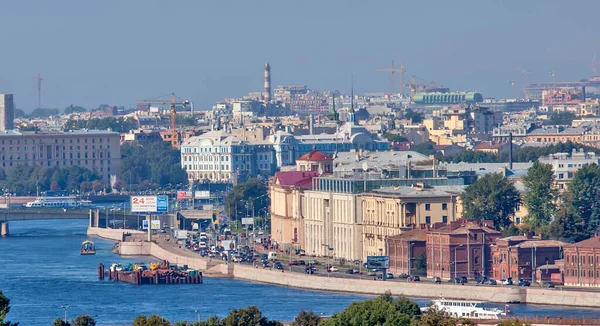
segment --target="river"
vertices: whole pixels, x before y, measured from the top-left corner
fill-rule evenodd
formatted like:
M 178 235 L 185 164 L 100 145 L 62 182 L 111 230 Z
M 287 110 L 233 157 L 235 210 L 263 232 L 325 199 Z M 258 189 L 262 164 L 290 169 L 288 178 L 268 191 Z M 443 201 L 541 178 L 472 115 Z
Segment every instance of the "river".
M 95 238 L 97 252 L 96 256 L 80 256 L 79 251 L 80 243 L 86 239 L 87 220 L 49 220 L 29 222 L 10 222 L 10 237 L 0 238 L 0 288 L 11 300 L 11 310 L 7 319 L 25 326 L 50 325 L 54 319 L 65 316 L 61 306 L 69 306 L 67 312 L 69 320 L 80 313 L 95 316 L 99 324 L 130 324 L 136 316 L 142 314 L 160 314 L 173 322 L 181 320 L 195 321 L 197 317 L 196 309 L 202 318 L 215 314 L 223 318 L 230 310 L 256 304 L 268 318 L 290 322 L 300 310 L 312 310 L 319 314 L 330 315 L 342 310 L 352 302 L 366 299 L 370 296 L 302 290 L 224 278 L 205 278 L 202 285 L 139 286 L 97 280 L 97 266 L 101 262 L 107 265 L 114 262 L 150 262 L 150 257 L 120 257 L 112 253 L 113 242 Z M 512 305 L 511 309 L 518 315 L 594 317 L 600 315 L 599 311 L 592 309 L 527 305 Z M 429 300 L 415 299 L 419 304 L 425 305 Z

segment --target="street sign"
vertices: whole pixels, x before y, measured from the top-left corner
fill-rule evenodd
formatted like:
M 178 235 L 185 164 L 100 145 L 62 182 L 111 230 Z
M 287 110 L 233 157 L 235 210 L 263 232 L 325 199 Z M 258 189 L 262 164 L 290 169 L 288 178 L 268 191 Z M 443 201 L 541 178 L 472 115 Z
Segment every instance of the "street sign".
M 389 269 L 389 257 L 387 256 L 367 256 L 367 268 L 372 269 Z
M 160 230 L 160 220 L 152 220 L 151 223 L 152 230 Z M 148 220 L 143 220 L 142 223 L 142 229 L 144 230 L 148 230 Z
M 242 225 L 252 225 L 253 223 L 253 218 L 251 217 L 246 217 L 248 218 L 243 218 L 241 219 Z
M 194 197 L 197 199 L 209 199 L 210 197 L 210 191 L 200 190 L 196 191 L 195 190 Z
M 131 212 L 138 213 L 166 213 L 168 209 L 168 196 L 131 196 Z

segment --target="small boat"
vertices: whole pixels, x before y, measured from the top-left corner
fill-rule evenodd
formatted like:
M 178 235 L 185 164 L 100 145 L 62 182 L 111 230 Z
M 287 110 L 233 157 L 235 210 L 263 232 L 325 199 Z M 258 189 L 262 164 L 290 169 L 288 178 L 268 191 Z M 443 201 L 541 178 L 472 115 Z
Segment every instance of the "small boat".
M 81 246 L 81 255 L 95 255 L 96 253 L 96 251 L 94 243 L 91 241 L 87 240 L 83 242 Z
M 510 310 L 507 304 L 504 309 L 494 308 L 488 308 L 484 302 L 474 301 L 440 299 L 438 300 L 432 300 L 430 307 L 434 307 L 438 310 L 445 311 L 452 317 L 461 318 L 493 320 L 494 319 L 500 319 L 510 314 Z M 420 309 L 425 312 L 430 308 L 428 307 L 424 307 Z

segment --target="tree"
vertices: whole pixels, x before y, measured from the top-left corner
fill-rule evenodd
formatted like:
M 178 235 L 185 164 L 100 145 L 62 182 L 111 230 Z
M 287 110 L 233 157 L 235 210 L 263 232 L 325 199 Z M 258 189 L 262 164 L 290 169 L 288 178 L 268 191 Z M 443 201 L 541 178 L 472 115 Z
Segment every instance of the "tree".
M 281 323 L 274 321 L 269 321 L 266 317 L 262 316 L 261 311 L 255 306 L 251 306 L 246 308 L 232 310 L 229 315 L 224 318 L 221 322 L 223 326 L 274 326 L 281 325 Z
M 36 118 L 46 118 L 55 115 L 59 115 L 59 109 L 53 108 L 36 108 L 36 109 L 32 111 L 29 115 L 29 117 Z
M 511 223 L 510 217 L 514 215 L 517 206 L 520 202 L 520 196 L 514 185 L 499 173 L 489 173 L 479 179 L 474 183 L 466 188 L 462 196 L 462 200 L 464 208 L 463 218 L 482 221 L 485 220 L 491 220 L 495 222 L 496 227 L 507 228 Z
M 225 202 L 225 211 L 230 218 L 238 220 L 248 212 L 250 215 L 252 211 L 257 212 L 269 206 L 269 199 L 266 195 L 268 190 L 264 182 L 256 178 L 252 178 L 247 181 L 234 186 L 232 190 L 226 195 Z
M 588 238 L 583 229 L 583 222 L 577 215 L 573 213 L 572 208 L 570 204 L 564 204 L 557 212 L 555 218 L 548 226 L 543 229 L 545 234 L 552 239 L 567 242 L 577 242 Z
M 469 320 L 465 319 L 460 319 L 451 317 L 446 311 L 437 309 L 435 306 L 430 306 L 425 314 L 422 315 L 419 321 L 412 324 L 415 326 L 444 326 L 467 325 L 477 325 Z
M 530 326 L 531 324 L 527 322 L 523 322 L 521 321 L 517 318 L 509 320 L 504 320 L 498 323 L 497 326 Z
M 404 299 L 393 300 L 390 293 L 384 295 L 375 299 L 352 303 L 343 311 L 334 315 L 320 324 L 325 326 L 360 325 L 381 325 L 385 326 L 400 325 L 409 325 L 418 319 L 420 312 L 415 312 L 412 306 L 406 303 Z
M 577 170 L 571 183 L 568 188 L 572 212 L 577 216 L 576 221 L 582 225 L 582 232 L 587 239 L 600 230 L 600 167 L 596 164 L 586 164 Z
M 14 112 L 14 116 L 15 118 L 19 118 L 26 117 L 27 116 L 25 112 L 21 109 L 15 109 Z
M 571 112 L 554 112 L 550 117 L 550 118 L 545 121 L 544 122 L 545 125 L 566 125 L 570 126 L 572 125 L 572 121 L 576 118 L 575 114 Z
M 548 164 L 544 164 L 537 161 L 528 170 L 527 175 L 523 177 L 523 181 L 526 191 L 523 197 L 524 206 L 527 208 L 528 214 L 526 218 L 526 222 L 531 225 L 534 231 L 549 224 L 552 220 L 556 210 L 555 202 L 557 191 L 553 185 L 554 179 L 552 165 Z
M 147 320 L 146 316 L 144 315 L 139 315 L 134 319 L 133 324 L 132 326 L 146 326 Z
M 70 323 L 74 326 L 95 326 L 96 324 L 96 322 L 94 318 L 88 315 L 79 315 Z
M 321 318 L 312 311 L 306 311 L 302 310 L 295 318 L 293 322 L 292 321 L 291 326 L 317 326 L 321 322 Z
M 397 311 L 401 313 L 406 314 L 412 317 L 421 315 L 421 310 L 418 304 L 405 297 L 401 296 L 394 300 L 393 303 Z
M 72 109 L 70 105 L 63 110 L 64 114 L 77 113 L 87 112 L 87 109 L 83 108 L 85 107 L 77 106 L 73 106 Z
M 391 142 L 405 142 L 409 140 L 405 137 L 399 134 L 387 132 L 383 134 L 383 138 L 384 138 Z
M 70 326 L 70 323 L 64 321 L 64 319 L 60 318 L 54 319 L 53 326 Z
M 414 111 L 410 109 L 407 109 L 405 115 L 404 113 L 404 118 L 410 120 L 412 121 L 410 122 L 417 124 L 422 122 L 423 120 L 423 116 L 421 113 Z
M 10 310 L 10 299 L 9 299 L 5 296 L 4 295 L 0 289 L 0 326 L 18 326 L 18 323 L 12 323 L 8 321 L 6 321 L 6 317 Z
M 171 323 L 166 319 L 157 315 L 151 315 L 151 316 L 147 318 L 146 323 L 143 325 L 148 326 L 171 326 Z M 135 326 L 135 322 L 134 325 Z

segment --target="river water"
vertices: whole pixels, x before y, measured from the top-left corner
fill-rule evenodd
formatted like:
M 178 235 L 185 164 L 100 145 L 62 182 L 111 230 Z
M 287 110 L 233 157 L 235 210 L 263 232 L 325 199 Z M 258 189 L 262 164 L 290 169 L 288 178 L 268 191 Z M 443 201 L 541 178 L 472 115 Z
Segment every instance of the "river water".
M 100 324 L 130 324 L 136 316 L 142 314 L 160 314 L 173 322 L 181 320 L 194 321 L 197 317 L 195 310 L 199 310 L 202 319 L 214 314 L 222 317 L 228 314 L 230 310 L 256 304 L 268 318 L 286 321 L 291 321 L 300 310 L 312 310 L 319 314 L 330 315 L 342 310 L 352 302 L 371 298 L 367 296 L 302 290 L 231 279 L 205 278 L 205 284 L 199 285 L 139 286 L 97 280 L 97 266 L 101 262 L 107 265 L 114 262 L 150 262 L 150 257 L 133 257 L 123 258 L 111 253 L 113 242 L 94 238 L 98 253 L 94 256 L 80 256 L 79 251 L 80 243 L 86 239 L 87 220 L 54 220 L 29 222 L 10 222 L 10 237 L 0 238 L 0 288 L 11 300 L 11 311 L 7 318 L 24 326 L 50 325 L 53 320 L 64 315 L 61 306 L 69 306 L 67 313 L 70 319 L 79 314 L 93 315 Z M 595 317 L 600 315 L 600 310 L 536 305 L 512 305 L 511 309 L 518 315 Z M 419 304 L 425 305 L 429 300 L 415 299 Z

